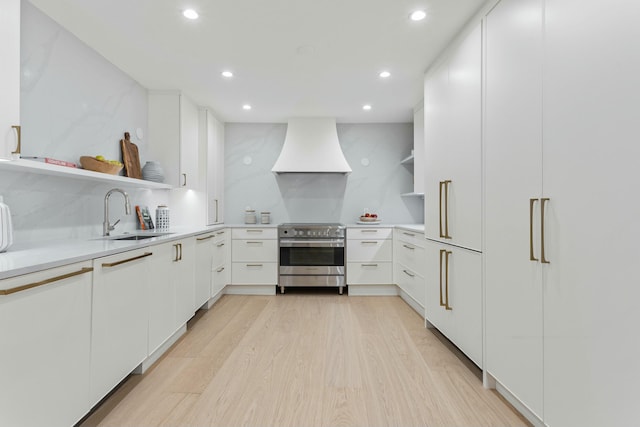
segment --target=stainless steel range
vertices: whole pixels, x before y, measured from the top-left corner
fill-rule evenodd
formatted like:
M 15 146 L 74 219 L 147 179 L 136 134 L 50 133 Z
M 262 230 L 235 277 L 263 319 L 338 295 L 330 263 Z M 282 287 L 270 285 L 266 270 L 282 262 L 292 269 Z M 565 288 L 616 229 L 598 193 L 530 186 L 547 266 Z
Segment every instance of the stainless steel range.
M 338 287 L 341 295 L 345 284 L 345 226 L 337 223 L 286 223 L 278 226 L 279 246 L 279 284 L 281 293 L 284 293 L 285 287 Z

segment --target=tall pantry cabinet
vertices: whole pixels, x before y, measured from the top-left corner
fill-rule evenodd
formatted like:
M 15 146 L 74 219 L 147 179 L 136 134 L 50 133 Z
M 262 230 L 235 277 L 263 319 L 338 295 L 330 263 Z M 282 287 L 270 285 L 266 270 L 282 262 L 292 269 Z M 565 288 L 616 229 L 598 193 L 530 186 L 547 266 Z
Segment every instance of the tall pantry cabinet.
M 486 372 L 548 426 L 639 425 L 640 417 L 635 407 L 638 399 L 640 344 L 634 329 L 640 322 L 637 263 L 640 234 L 640 206 L 633 198 L 640 176 L 637 160 L 640 156 L 640 129 L 638 125 L 640 98 L 640 51 L 632 43 L 640 37 L 640 3 L 615 0 L 603 4 L 573 0 L 502 0 L 486 18 L 485 212 Z
M 425 185 L 426 289 L 425 317 L 429 323 L 445 335 L 479 366 L 482 366 L 482 298 L 481 265 L 481 123 L 481 110 L 482 32 L 479 24 L 465 35 L 444 61 L 425 77 L 424 101 L 425 157 Z
M 0 6 L 0 58 L 2 58 L 2 66 L 0 66 L 0 159 L 11 159 L 13 152 L 18 151 L 18 137 L 15 126 L 20 125 L 20 4 L 20 0 L 3 0 Z

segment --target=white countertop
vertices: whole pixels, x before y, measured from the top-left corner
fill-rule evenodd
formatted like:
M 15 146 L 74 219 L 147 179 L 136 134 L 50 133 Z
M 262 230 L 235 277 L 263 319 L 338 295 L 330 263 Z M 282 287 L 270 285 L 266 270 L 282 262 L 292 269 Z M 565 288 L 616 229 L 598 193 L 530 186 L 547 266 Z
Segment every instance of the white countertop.
M 114 240 L 98 237 L 91 239 L 71 239 L 63 241 L 35 242 L 27 243 L 23 242 L 14 244 L 5 252 L 0 254 L 0 279 L 8 278 L 77 262 L 84 261 L 154 245 L 160 243 L 192 236 L 227 227 L 222 224 L 218 225 L 192 228 L 181 228 L 169 230 L 171 234 L 140 240 Z M 138 231 L 134 234 L 144 234 L 144 231 Z M 1 281 L 0 283 L 0 289 L 4 289 Z
M 106 238 L 96 237 L 92 239 L 71 239 L 63 241 L 35 242 L 19 242 L 10 247 L 7 252 L 0 253 L 0 280 L 69 264 L 93 259 L 154 245 L 162 242 L 166 242 L 196 235 L 224 228 L 254 227 L 269 228 L 276 228 L 279 224 L 220 224 L 211 226 L 172 228 L 169 234 L 141 240 L 113 240 Z M 399 228 L 420 233 L 424 232 L 424 225 L 420 224 L 397 225 L 391 224 L 344 224 L 348 227 L 368 227 Z M 144 234 L 144 231 L 138 231 L 134 234 Z M 0 282 L 0 289 L 4 289 L 2 282 Z

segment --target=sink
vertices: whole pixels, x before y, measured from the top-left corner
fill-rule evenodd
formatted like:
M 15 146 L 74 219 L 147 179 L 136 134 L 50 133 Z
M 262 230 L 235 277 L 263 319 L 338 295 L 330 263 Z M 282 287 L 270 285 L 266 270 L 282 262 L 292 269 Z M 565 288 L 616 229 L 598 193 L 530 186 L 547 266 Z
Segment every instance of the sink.
M 172 232 L 148 232 L 146 233 L 135 234 L 127 233 L 123 234 L 114 236 L 106 236 L 101 238 L 100 240 L 109 240 L 128 241 L 143 240 L 152 238 L 166 235 L 173 234 Z
M 158 236 L 152 235 L 134 235 L 130 236 L 122 236 L 113 238 L 110 240 L 142 240 L 152 238 Z

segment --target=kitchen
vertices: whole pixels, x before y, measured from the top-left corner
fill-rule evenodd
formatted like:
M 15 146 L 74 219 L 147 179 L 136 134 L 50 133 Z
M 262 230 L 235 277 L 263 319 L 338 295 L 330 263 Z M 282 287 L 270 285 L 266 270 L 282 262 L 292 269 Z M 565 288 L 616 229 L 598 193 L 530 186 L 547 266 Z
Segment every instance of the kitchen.
M 337 124 L 340 142 L 353 172 L 347 177 L 329 177 L 308 183 L 309 177 L 274 176 L 271 171 L 288 127 L 282 123 L 227 123 L 224 127 L 224 188 L 218 202 L 225 224 L 242 224 L 246 207 L 271 213 L 272 223 L 306 220 L 354 223 L 365 208 L 378 212 L 384 224 L 420 224 L 423 220 L 430 241 L 425 242 L 426 268 L 437 291 L 427 294 L 426 320 L 444 331 L 447 327 L 428 305 L 438 306 L 438 270 L 451 261 L 452 284 L 465 272 L 482 280 L 481 354 L 485 386 L 494 387 L 534 424 L 561 425 L 621 425 L 638 424 L 632 408 L 638 396 L 634 386 L 640 371 L 634 366 L 640 349 L 629 328 L 637 322 L 634 262 L 638 212 L 630 185 L 638 179 L 634 162 L 639 154 L 635 145 L 638 89 L 635 83 L 640 61 L 627 42 L 638 38 L 633 23 L 639 9 L 621 0 L 605 6 L 568 0 L 516 2 L 485 3 L 451 46 L 453 60 L 442 59 L 426 70 L 425 123 L 448 125 L 425 127 L 425 136 L 467 131 L 482 135 L 482 151 L 453 152 L 460 164 L 474 163 L 485 168 L 469 191 L 449 176 L 431 176 L 450 159 L 424 157 L 424 209 L 420 197 L 401 195 L 414 192 L 413 171 L 400 163 L 413 149 L 413 127 L 406 122 L 394 124 Z M 118 182 L 80 179 L 65 174 L 49 175 L 0 165 L 1 191 L 12 211 L 15 243 L 7 254 L 26 242 L 83 239 L 100 234 L 104 194 Z M 114 67 L 90 65 L 103 59 L 78 42 L 65 59 L 84 54 L 65 87 L 49 81 L 49 106 L 58 101 L 60 111 L 82 107 L 85 94 L 102 89 L 118 95 L 103 104 L 106 112 L 92 111 L 89 102 L 81 112 L 89 123 L 101 114 L 114 119 L 122 129 L 130 130 L 146 161 L 153 148 L 145 145 L 153 131 L 143 124 L 145 90 Z M 54 147 L 57 156 L 76 158 L 86 154 L 117 158 L 120 133 L 98 126 L 85 129 L 47 120 L 48 110 L 28 99 L 44 81 L 36 79 L 52 58 L 42 41 L 34 40 L 33 54 L 21 60 L 34 71 L 22 76 L 23 112 L 24 155 L 38 142 Z M 457 57 L 455 47 L 468 44 L 487 47 L 482 84 L 483 128 L 459 125 L 460 111 L 447 112 L 435 121 L 429 114 L 439 111 L 435 100 L 455 101 L 455 94 L 440 91 L 439 78 L 464 81 L 464 76 L 442 71 L 476 55 Z M 170 205 L 173 224 L 206 224 L 207 210 L 214 210 L 198 190 L 128 187 L 132 200 L 147 206 Z M 76 43 L 32 7 L 29 12 L 45 41 L 47 28 L 61 40 L 58 46 Z M 456 244 L 462 219 L 456 215 L 473 216 L 480 238 Z M 126 216 L 116 194 L 110 203 L 114 221 L 122 216 L 119 231 L 135 230 L 135 219 Z M 463 190 L 482 198 L 473 209 L 461 209 Z M 438 219 L 439 198 L 451 200 L 450 214 Z M 458 270 L 457 259 L 472 259 L 483 264 Z M 320 197 L 310 205 L 303 191 L 310 187 Z M 22 33 L 24 47 L 39 32 Z M 100 84 L 82 79 L 82 75 L 100 75 Z M 504 220 L 511 209 L 518 221 Z M 533 182 L 523 197 L 515 193 Z M 69 67 L 52 68 L 55 73 L 69 72 Z M 503 284 L 522 282 L 522 287 L 511 288 Z M 76 146 L 60 144 L 75 137 Z M 392 151 L 388 140 L 400 141 Z M 524 141 L 515 146 L 502 141 Z M 120 104 L 132 109 L 120 112 Z M 524 261 L 508 258 L 523 255 Z

